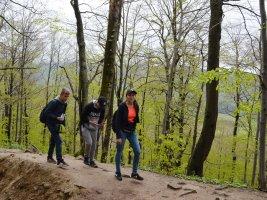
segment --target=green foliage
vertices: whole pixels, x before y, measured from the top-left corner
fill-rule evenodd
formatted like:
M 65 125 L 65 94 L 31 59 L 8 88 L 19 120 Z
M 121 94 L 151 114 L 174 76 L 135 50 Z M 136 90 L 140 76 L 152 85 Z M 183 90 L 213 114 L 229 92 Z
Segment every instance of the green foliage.
M 132 86 L 138 90 L 137 100 L 144 110 L 142 114 L 142 123 L 137 125 L 137 132 L 142 149 L 140 167 L 143 169 L 169 175 L 174 175 L 204 182 L 216 184 L 226 183 L 230 185 L 244 186 L 244 164 L 246 158 L 248 163 L 247 170 L 247 183 L 250 183 L 255 145 L 256 115 L 260 109 L 258 83 L 257 76 L 235 67 L 221 68 L 207 72 L 200 73 L 202 59 L 199 55 L 199 45 L 187 44 L 186 39 L 179 45 L 179 53 L 182 57 L 178 63 L 174 81 L 173 96 L 170 113 L 172 118 L 170 130 L 171 134 L 161 135 L 162 123 L 166 99 L 167 80 L 166 75 L 168 69 L 161 49 L 151 49 L 143 45 L 143 41 L 134 41 L 132 52 L 128 52 L 131 42 L 127 41 L 126 53 L 124 59 L 125 66 L 130 57 L 126 87 Z M 75 33 L 71 29 L 64 27 L 58 18 L 35 18 L 32 22 L 41 33 L 40 38 L 33 38 L 28 44 L 30 49 L 22 49 L 20 42 L 25 39 L 9 34 L 3 36 L 3 52 L 0 57 L 0 63 L 1 67 L 9 66 L 18 67 L 25 61 L 28 67 L 37 66 L 38 70 L 24 70 L 24 79 L 21 80 L 23 70 L 9 70 L 1 72 L 0 97 L 1 108 L 0 125 L 0 147 L 9 148 L 25 148 L 31 144 L 35 146 L 41 151 L 47 153 L 50 134 L 48 130 L 44 133 L 44 126 L 39 121 L 38 115 L 45 104 L 46 92 L 48 92 L 48 101 L 55 97 L 63 86 L 70 86 L 65 74 L 58 66 L 64 63 L 77 97 L 79 89 L 77 50 L 69 38 L 73 39 Z M 204 178 L 184 176 L 191 153 L 192 141 L 197 104 L 200 96 L 203 94 L 197 130 L 197 137 L 199 137 L 204 114 L 205 96 L 201 88 L 202 84 L 210 83 L 214 80 L 219 80 L 218 88 L 220 104 L 224 104 L 227 108 L 221 108 L 217 123 L 216 134 L 210 153 L 204 167 Z M 103 55 L 102 49 L 89 43 L 90 47 L 87 53 L 88 75 L 91 81 L 89 87 L 89 101 L 99 96 L 101 85 L 101 71 Z M 62 135 L 63 145 L 63 153 L 73 154 L 79 151 L 80 147 L 79 133 L 74 128 L 78 123 L 78 107 L 74 112 L 75 102 L 71 97 L 68 103 L 66 134 Z M 230 181 L 233 162 L 232 145 L 234 139 L 236 143 L 236 155 L 235 176 L 233 182 Z M 132 160 L 128 161 L 129 153 L 133 158 L 133 153 L 127 141 L 122 162 L 130 167 Z M 108 160 L 114 163 L 114 158 L 116 150 L 115 135 L 112 135 Z M 7 134 L 8 116 L 6 108 L 12 104 L 11 127 L 11 141 L 8 141 Z M 167 52 L 171 58 L 174 43 L 169 35 L 165 35 Z M 237 137 L 233 138 L 234 117 L 240 113 L 240 120 Z M 238 89 L 242 95 L 237 109 L 234 97 Z M 46 86 L 48 70 L 51 63 L 52 68 L 50 84 Z M 22 143 L 20 145 L 16 135 L 20 132 L 24 135 Z M 24 60 L 20 60 L 24 50 L 31 56 Z M 13 92 L 9 91 L 11 86 L 10 80 L 12 75 L 14 79 Z M 95 43 L 101 43 L 102 31 L 100 31 Z M 100 157 L 103 138 L 101 134 L 98 158 Z M 67 42 L 56 37 L 58 32 L 60 36 L 66 36 Z M 252 121 L 250 125 L 252 130 L 248 131 L 248 118 Z M 29 131 L 26 144 L 25 130 Z M 166 18 L 162 18 L 165 27 L 167 25 Z M 149 67 L 149 75 L 146 80 L 146 74 Z M 146 94 L 143 106 L 143 94 Z M 76 141 L 74 141 L 74 134 L 77 134 Z M 178 10 L 181 6 L 178 2 L 177 6 Z M 24 88 L 20 87 L 23 80 Z M 120 71 L 118 67 L 117 80 Z M 73 116 L 76 111 L 76 120 Z M 15 47 L 19 48 L 12 52 Z M 248 155 L 245 159 L 246 150 Z M 48 38 L 53 38 L 50 42 Z
M 33 23 L 37 26 L 39 26 L 43 28 L 46 27 L 52 31 L 53 32 L 61 32 L 65 34 L 71 35 L 75 35 L 76 33 L 72 30 L 66 27 L 67 26 L 60 25 L 63 23 L 57 18 L 37 18 L 33 20 Z

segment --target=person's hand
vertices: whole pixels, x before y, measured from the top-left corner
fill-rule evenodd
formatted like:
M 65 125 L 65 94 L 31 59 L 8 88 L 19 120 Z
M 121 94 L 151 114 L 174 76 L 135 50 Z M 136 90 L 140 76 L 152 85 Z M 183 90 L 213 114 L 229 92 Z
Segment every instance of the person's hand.
M 57 117 L 57 120 L 62 122 L 63 120 L 64 122 L 64 117 Z
M 117 144 L 122 144 L 122 139 L 120 138 L 117 139 Z
M 104 125 L 103 121 L 101 124 L 97 124 L 97 127 L 101 129 L 101 127 L 102 129 Z
M 90 124 L 94 126 L 97 126 L 97 122 L 95 121 L 89 121 L 89 125 Z

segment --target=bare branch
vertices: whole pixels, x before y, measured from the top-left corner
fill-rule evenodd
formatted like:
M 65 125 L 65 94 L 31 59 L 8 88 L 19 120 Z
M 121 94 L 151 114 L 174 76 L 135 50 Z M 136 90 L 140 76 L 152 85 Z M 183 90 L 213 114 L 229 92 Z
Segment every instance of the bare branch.
M 69 83 L 73 96 L 76 101 L 78 101 L 79 100 L 77 96 L 75 95 L 76 93 L 71 81 L 71 80 L 64 66 L 58 66 L 63 69 L 65 73 Z
M 12 0 L 8 0 L 11 2 L 14 4 L 15 4 L 30 11 L 31 12 L 36 14 L 37 12 L 35 8 L 33 7 L 29 7 L 21 4 Z
M 27 67 L 23 68 L 25 67 L 19 68 L 11 67 L 13 68 L 0 68 L 0 70 L 11 70 L 16 69 L 14 70 L 23 69 L 36 69 L 38 68 L 33 68 Z
M 4 16 L 0 15 L 0 19 L 1 18 L 13 29 L 18 33 L 23 36 L 28 37 L 30 39 L 31 39 L 30 36 L 26 35 L 18 30 L 11 24 L 9 22 Z
M 253 53 L 255 59 L 257 60 L 256 52 L 253 44 L 253 40 L 251 34 L 250 34 L 246 24 L 246 20 L 244 15 L 240 7 L 239 9 L 241 14 L 243 18 L 245 29 L 250 39 L 250 41 Z
M 259 17 L 261 16 L 252 10 L 243 6 L 234 4 L 224 3 L 222 4 L 225 5 L 226 5 L 234 7 L 238 7 L 240 9 L 241 8 L 248 11 L 252 13 L 257 17 Z

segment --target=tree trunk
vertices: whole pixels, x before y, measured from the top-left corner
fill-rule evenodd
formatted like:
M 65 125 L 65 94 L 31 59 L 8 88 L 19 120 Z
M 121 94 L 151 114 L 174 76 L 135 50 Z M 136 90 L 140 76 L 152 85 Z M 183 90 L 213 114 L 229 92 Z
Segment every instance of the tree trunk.
M 259 138 L 260 124 L 260 113 L 258 113 L 257 122 L 257 127 L 255 139 L 255 145 L 254 158 L 253 165 L 252 174 L 251 185 L 254 186 L 255 180 L 256 172 L 258 157 L 258 142 Z
M 25 123 L 24 122 L 25 117 L 24 106 L 24 95 L 26 95 L 25 92 L 25 85 L 24 81 L 25 77 L 25 73 L 24 69 L 26 61 L 26 56 L 28 45 L 28 38 L 27 38 L 24 36 L 23 35 L 22 42 L 23 46 L 22 48 L 22 52 L 20 60 L 21 66 L 21 71 L 20 76 L 21 80 L 19 89 L 20 91 L 20 100 L 19 98 L 20 106 L 20 125 L 18 141 L 19 144 L 22 144 L 24 137 L 24 131 L 26 127 Z
M 173 5 L 173 15 L 172 24 L 173 40 L 174 44 L 173 51 L 173 56 L 169 72 L 168 76 L 168 84 L 166 101 L 162 126 L 162 134 L 166 135 L 167 134 L 168 134 L 170 123 L 170 109 L 172 100 L 174 81 L 177 64 L 181 56 L 180 56 L 178 51 L 179 49 L 180 41 L 182 33 L 183 12 L 182 2 L 183 1 L 179 0 L 179 8 L 180 6 L 181 12 L 181 16 L 179 30 L 177 31 L 177 4 L 176 0 Z
M 110 101 L 110 103 L 107 115 L 107 122 L 106 129 L 103 141 L 102 148 L 101 161 L 102 163 L 106 163 L 107 162 L 107 158 L 110 144 L 111 132 L 112 119 L 113 113 L 113 105 L 114 93 L 113 91 Z M 113 90 L 114 92 L 115 86 L 115 77 L 114 75 Z
M 8 117 L 7 121 L 7 125 L 6 129 L 8 141 L 9 145 L 11 142 L 11 135 L 12 119 L 12 109 L 13 107 L 11 102 L 13 101 L 12 97 L 13 97 L 14 78 L 14 74 L 13 71 L 11 71 L 10 78 L 9 86 L 7 90 L 8 94 L 7 95 L 9 96 L 10 100 L 6 105 L 5 103 L 5 117 Z
M 109 14 L 107 39 L 105 48 L 104 63 L 103 75 L 102 80 L 101 91 L 100 95 L 105 97 L 109 100 L 110 100 L 113 90 L 112 92 L 113 81 L 115 70 L 115 62 L 116 52 L 117 42 L 119 34 L 121 16 L 121 12 L 123 3 L 123 0 L 110 0 Z M 108 102 L 108 106 L 109 104 L 111 102 Z
M 245 154 L 245 158 L 244 173 L 244 180 L 243 180 L 246 185 L 247 182 L 247 168 L 249 160 L 249 155 L 248 157 L 250 142 L 252 131 L 251 117 L 251 113 L 249 117 L 248 115 L 248 134 L 246 147 Z
M 236 155 L 236 151 L 237 141 L 236 141 L 238 126 L 239 118 L 240 116 L 239 111 L 238 111 L 235 117 L 235 120 L 233 132 L 232 151 L 232 166 L 230 180 L 232 182 L 234 182 L 234 177 L 236 173 L 236 162 L 237 158 Z M 238 110 L 240 105 L 240 95 L 239 90 L 240 89 L 236 88 L 236 110 Z
M 197 102 L 197 107 L 195 119 L 194 124 L 193 143 L 192 141 L 191 155 L 192 155 L 196 144 L 197 133 L 198 127 L 198 123 L 200 110 L 202 102 L 202 96 L 203 96 L 202 94 L 204 86 L 203 82 L 201 85 L 201 94 Z M 204 70 L 204 66 L 205 58 L 203 52 L 204 41 L 202 40 L 201 48 L 200 52 L 202 60 L 201 65 L 201 72 L 202 74 Z
M 19 125 L 18 140 L 18 144 L 22 145 L 23 129 L 23 106 L 24 106 L 23 102 L 23 98 L 24 84 L 24 71 L 25 70 L 21 69 L 21 75 L 20 79 L 21 78 L 19 90 L 19 98 L 20 96 L 19 101 Z
M 101 90 L 100 95 L 106 97 L 108 101 L 107 104 L 106 109 L 106 113 L 108 116 L 108 122 L 111 122 L 112 118 L 113 109 L 112 105 L 113 103 L 113 99 L 114 95 L 113 95 L 115 87 L 114 88 L 115 81 L 114 83 L 115 69 L 115 59 L 116 55 L 117 43 L 119 35 L 121 17 L 121 13 L 123 5 L 123 0 L 110 0 L 109 10 L 108 27 L 107 38 L 105 47 L 104 62 L 103 74 L 102 79 Z M 111 132 L 111 126 L 107 126 L 105 130 L 105 136 L 104 141 L 106 141 L 105 145 L 102 149 L 108 150 L 109 146 L 109 140 Z M 108 156 L 103 155 L 103 159 L 104 160 L 100 159 L 106 162 L 106 157 Z M 108 152 L 105 152 L 106 155 L 108 155 Z
M 24 126 L 25 131 L 24 129 L 25 141 L 25 146 L 28 147 L 29 141 L 29 137 L 28 139 L 29 133 L 29 126 L 30 128 L 29 120 L 29 116 L 27 112 L 27 92 L 25 87 L 24 90 L 24 113 L 23 111 L 24 116 L 24 120 L 25 128 Z
M 123 71 L 125 50 L 127 37 L 128 35 L 127 29 L 128 15 L 128 13 L 126 17 L 125 14 L 124 9 L 122 9 L 123 13 L 122 14 L 122 37 L 121 52 L 119 54 L 119 69 L 120 69 L 118 86 L 116 95 L 117 99 L 117 105 L 119 105 L 121 100 L 122 100 L 123 96 L 123 91 L 122 93 L 123 87 Z M 127 79 L 127 77 L 124 78 Z
M 73 135 L 73 154 L 77 153 L 76 152 L 76 138 L 77 134 L 76 134 L 78 130 L 77 131 L 78 126 L 77 119 L 77 105 L 78 101 L 75 101 L 74 108 L 74 114 L 73 119 L 74 117 L 73 121 L 74 119 Z M 76 55 L 76 63 L 75 61 L 76 69 L 76 77 L 78 74 L 78 64 L 77 53 Z M 76 92 L 78 88 L 77 87 L 78 83 L 76 81 L 75 86 L 75 90 Z M 75 91 L 75 95 L 77 95 L 76 93 Z
M 187 172 L 187 175 L 194 175 L 203 176 L 203 166 L 211 148 L 214 137 L 215 137 L 216 125 L 218 114 L 218 91 L 216 90 L 219 80 L 212 80 L 211 82 L 206 84 L 206 103 L 205 114 L 202 131 L 199 139 L 195 149 L 189 161 Z M 222 1 L 218 0 L 210 0 L 210 4 L 211 12 L 209 30 L 209 35 L 208 58 L 208 62 L 207 71 L 216 70 L 219 66 L 220 43 L 221 33 L 221 26 L 223 10 L 222 9 Z
M 262 44 L 261 42 L 262 49 L 261 56 L 262 60 L 261 65 L 261 81 L 262 79 L 261 86 L 262 93 L 261 96 L 261 114 L 260 131 L 259 152 L 259 189 L 262 190 L 266 190 L 266 177 L 265 173 L 266 167 L 265 159 L 266 131 L 266 125 L 267 103 L 267 48 L 266 27 L 266 18 L 265 1 L 263 0 L 259 0 L 259 4 L 261 17 L 261 34 Z
M 54 34 L 52 39 L 51 46 L 51 51 L 49 65 L 47 80 L 46 85 L 46 90 L 45 103 L 44 107 L 48 102 L 49 98 L 49 87 L 51 75 L 52 67 L 53 60 L 54 50 Z M 43 132 L 42 145 L 45 146 L 45 141 L 47 140 L 45 140 L 47 128 L 46 130 L 46 124 L 44 124 Z
M 79 96 L 78 94 L 79 102 L 79 107 L 80 115 L 83 108 L 88 102 L 88 81 L 87 72 L 86 57 L 86 53 L 84 35 L 83 28 L 83 24 L 79 8 L 79 5 L 78 0 L 71 0 L 71 4 L 74 10 L 76 19 L 77 31 L 77 40 L 79 52 L 79 68 L 80 66 L 79 75 Z
M 83 24 L 80 11 L 79 9 L 79 5 L 78 0 L 71 0 L 71 4 L 74 10 L 75 15 L 76 19 L 77 31 L 77 40 L 79 52 L 79 68 L 80 66 L 79 75 L 79 89 L 78 93 L 79 105 L 79 117 L 81 120 L 81 116 L 82 110 L 88 102 L 88 78 L 87 73 L 86 56 L 86 52 L 83 28 Z M 81 149 L 80 153 L 83 154 L 84 148 L 82 136 L 80 130 L 80 139 Z
M 17 142 L 19 127 L 19 101 L 17 101 L 16 109 L 16 113 L 15 126 L 15 142 Z
M 139 135 L 142 138 L 140 142 L 140 146 L 142 150 L 143 155 L 143 159 L 145 159 L 145 152 L 143 148 L 144 146 L 144 137 L 143 133 L 144 133 L 145 122 L 144 118 L 145 120 L 145 111 L 144 113 L 146 94 L 146 88 L 143 92 L 142 97 L 142 101 L 140 115 L 140 120 L 142 127 L 140 130 Z M 147 71 L 145 80 L 145 84 L 149 83 L 148 82 L 150 71 L 150 57 L 148 57 L 147 66 Z

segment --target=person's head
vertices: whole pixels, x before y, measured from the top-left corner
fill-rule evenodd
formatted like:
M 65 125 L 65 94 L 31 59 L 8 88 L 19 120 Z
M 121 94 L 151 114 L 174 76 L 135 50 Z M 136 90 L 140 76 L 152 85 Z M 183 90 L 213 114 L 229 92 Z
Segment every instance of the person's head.
M 101 96 L 97 99 L 97 103 L 96 104 L 98 108 L 104 108 L 107 102 L 106 98 L 102 96 Z
M 62 88 L 60 95 L 60 100 L 64 102 L 66 102 L 68 98 L 70 95 L 70 89 L 63 87 L 65 88 Z
M 135 97 L 137 93 L 136 91 L 132 89 L 128 89 L 126 93 L 126 101 L 129 103 L 133 103 L 135 99 Z

